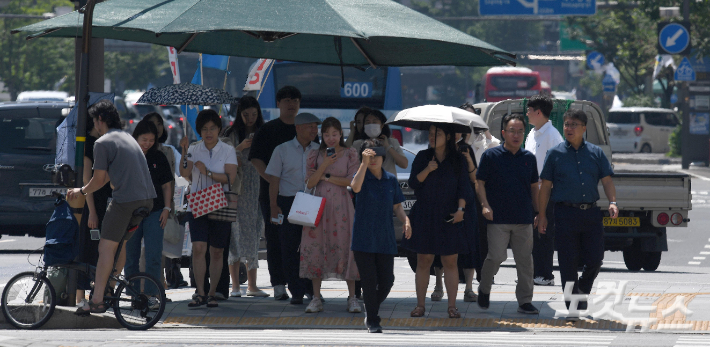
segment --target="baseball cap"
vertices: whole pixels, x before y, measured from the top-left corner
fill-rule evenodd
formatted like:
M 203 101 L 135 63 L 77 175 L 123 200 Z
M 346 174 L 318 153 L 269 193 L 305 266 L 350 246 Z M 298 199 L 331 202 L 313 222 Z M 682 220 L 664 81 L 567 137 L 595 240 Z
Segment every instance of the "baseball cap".
M 313 123 L 321 124 L 322 123 L 320 119 L 318 117 L 311 113 L 301 113 L 295 116 L 295 125 L 299 125 Z

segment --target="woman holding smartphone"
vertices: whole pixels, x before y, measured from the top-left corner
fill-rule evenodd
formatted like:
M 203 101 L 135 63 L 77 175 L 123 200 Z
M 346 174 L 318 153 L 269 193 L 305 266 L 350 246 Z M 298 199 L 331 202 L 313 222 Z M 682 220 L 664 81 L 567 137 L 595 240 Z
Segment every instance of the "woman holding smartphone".
M 423 317 L 425 312 L 425 298 L 430 276 L 430 268 L 436 255 L 440 255 L 445 275 L 445 283 L 448 299 L 448 314 L 450 318 L 460 318 L 456 304 L 456 298 L 458 283 L 458 274 L 457 259 L 459 253 L 468 253 L 468 245 L 464 218 L 466 210 L 473 194 L 470 183 L 468 169 L 465 158 L 457 149 L 454 133 L 447 124 L 431 125 L 429 132 L 429 148 L 418 153 L 413 161 L 411 173 L 408 183 L 415 193 L 417 199 L 408 216 L 411 220 L 413 232 L 411 239 L 402 239 L 401 247 L 417 253 L 416 285 L 417 305 L 411 313 L 411 317 Z
M 388 125 L 385 124 L 387 120 L 384 114 L 378 110 L 370 109 L 364 118 L 363 132 L 359 140 L 355 141 L 352 147 L 357 149 L 361 147 L 364 140 L 371 139 L 377 139 L 384 149 L 387 155 L 383 164 L 383 169 L 388 172 L 396 175 L 396 166 L 407 169 L 408 161 L 397 139 L 391 138 L 391 131 Z
M 355 295 L 355 282 L 359 277 L 353 254 L 350 249 L 352 228 L 355 210 L 347 189 L 359 165 L 359 158 L 355 149 L 345 147 L 341 125 L 337 118 L 329 117 L 324 120 L 321 127 L 323 141 L 319 149 L 310 151 L 307 161 L 308 172 L 307 189 L 315 188 L 314 195 L 326 198 L 325 209 L 318 227 L 304 227 L 302 235 L 300 252 L 301 256 L 299 276 L 312 280 L 314 296 L 304 312 L 315 313 L 323 310 L 322 297 L 320 292 L 322 280 L 346 280 L 349 292 L 347 310 L 352 313 L 360 313 L 362 309 Z
M 239 269 L 242 257 L 246 258 L 247 270 L 247 286 L 246 295 L 254 297 L 266 297 L 270 295 L 257 287 L 258 252 L 260 238 L 264 230 L 264 222 L 260 210 L 258 200 L 260 184 L 259 175 L 252 163 L 247 159 L 250 153 L 253 136 L 264 123 L 263 117 L 259 103 L 253 96 L 243 96 L 238 102 L 235 120 L 233 126 L 225 130 L 223 140 L 235 148 L 238 162 L 238 169 L 242 174 L 237 221 L 231 224 L 231 238 L 229 250 L 229 270 L 232 281 L 231 297 L 241 297 L 241 293 L 239 277 Z

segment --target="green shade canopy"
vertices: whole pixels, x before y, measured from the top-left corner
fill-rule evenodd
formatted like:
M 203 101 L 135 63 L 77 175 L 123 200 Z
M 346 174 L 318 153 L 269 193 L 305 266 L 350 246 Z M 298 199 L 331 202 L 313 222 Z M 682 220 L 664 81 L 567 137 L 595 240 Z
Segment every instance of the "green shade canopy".
M 396 2 L 388 0 L 133 0 L 109 0 L 96 5 L 93 20 L 93 37 L 150 43 L 175 47 L 182 51 L 338 65 L 353 66 L 415 66 L 438 65 L 475 66 L 515 65 L 514 55 L 426 16 Z M 23 27 L 12 32 L 30 32 L 29 38 L 41 36 L 58 37 L 76 37 L 82 34 L 83 13 L 75 12 Z

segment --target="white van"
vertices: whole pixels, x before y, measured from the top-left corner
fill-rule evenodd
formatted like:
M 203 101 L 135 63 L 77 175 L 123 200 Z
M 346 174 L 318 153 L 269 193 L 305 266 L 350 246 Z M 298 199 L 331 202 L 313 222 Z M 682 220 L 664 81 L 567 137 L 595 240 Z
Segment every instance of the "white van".
M 607 124 L 609 132 L 611 148 L 613 152 L 636 152 L 649 153 L 654 152 L 661 153 L 665 153 L 670 150 L 669 143 L 669 136 L 680 122 L 677 113 L 671 109 L 638 107 L 621 107 L 610 109 L 607 118 Z

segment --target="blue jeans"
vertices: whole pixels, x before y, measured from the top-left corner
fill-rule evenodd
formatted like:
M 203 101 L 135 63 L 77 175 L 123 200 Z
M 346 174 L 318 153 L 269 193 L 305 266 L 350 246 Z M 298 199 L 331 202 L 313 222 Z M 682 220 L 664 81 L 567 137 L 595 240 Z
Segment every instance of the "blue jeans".
M 127 278 L 134 274 L 139 272 L 139 260 L 141 253 L 141 241 L 144 240 L 145 246 L 145 272 L 154 277 L 154 279 L 161 285 L 162 259 L 162 254 L 164 230 L 160 225 L 159 217 L 163 210 L 151 212 L 148 217 L 143 220 L 137 229 L 133 232 L 134 234 L 126 243 L 126 258 L 125 273 Z M 147 285 L 144 292 L 148 295 L 157 295 L 158 289 L 151 285 Z

